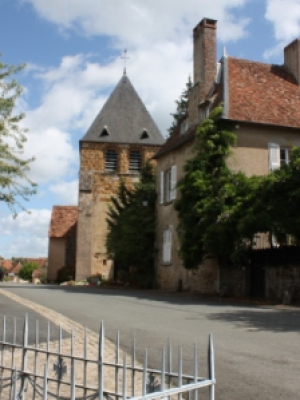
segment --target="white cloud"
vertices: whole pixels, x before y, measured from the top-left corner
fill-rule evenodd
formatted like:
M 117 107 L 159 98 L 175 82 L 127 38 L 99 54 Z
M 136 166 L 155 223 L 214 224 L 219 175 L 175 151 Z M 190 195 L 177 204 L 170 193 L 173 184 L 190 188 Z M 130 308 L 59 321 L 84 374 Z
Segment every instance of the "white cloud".
M 273 24 L 274 31 L 274 35 L 277 42 L 275 46 L 267 50 L 264 55 L 267 59 L 268 58 L 279 55 L 284 47 L 300 35 L 300 0 L 267 0 L 267 6 L 266 10 L 265 17 L 269 22 Z
M 66 182 L 60 182 L 50 186 L 50 191 L 55 194 L 59 201 L 60 206 L 61 205 L 77 205 L 78 203 L 78 180 L 74 180 L 76 181 Z
M 22 0 L 31 4 L 41 17 L 57 25 L 63 30 L 76 29 L 87 35 L 106 35 L 116 39 L 115 46 L 139 46 L 168 39 L 179 42 L 184 35 L 205 16 L 220 20 L 220 36 L 224 41 L 235 40 L 244 36 L 246 32 L 246 28 L 249 21 L 247 17 L 235 19 L 232 16 L 232 10 L 243 7 L 248 0 L 200 0 L 187 0 L 183 1 L 169 0 L 143 0 L 143 3 L 139 0 L 70 0 L 66 1 L 56 0 Z
M 17 257 L 33 257 L 31 258 L 40 257 L 48 257 L 48 237 L 43 238 L 39 237 L 26 237 L 15 235 L 14 240 L 9 242 L 7 246 L 1 250 L 0 249 L 0 254 L 6 258 Z
M 42 238 L 47 238 L 51 215 L 51 210 L 43 209 L 40 210 L 36 209 L 27 210 L 31 213 L 29 213 L 24 211 L 20 212 L 16 218 L 13 218 L 10 214 L 0 219 L 0 236 L 12 235 L 16 232 L 18 232 L 18 235 L 26 236 L 30 235 Z
M 31 164 L 30 171 L 28 174 L 33 181 L 37 183 L 47 183 L 61 178 L 72 172 L 72 167 L 78 166 L 78 152 L 72 146 L 69 133 L 68 133 L 55 128 L 48 128 L 46 127 L 43 129 L 36 130 L 31 128 L 30 132 L 27 135 L 28 140 L 25 146 L 25 156 L 28 157 L 35 156 L 35 161 Z
M 0 254 L 6 258 L 17 257 L 45 257 L 48 253 L 48 232 L 51 216 L 51 210 L 45 209 L 30 209 L 30 214 L 24 211 L 20 212 L 15 219 L 10 215 L 0 218 L 0 235 L 1 239 L 0 246 Z

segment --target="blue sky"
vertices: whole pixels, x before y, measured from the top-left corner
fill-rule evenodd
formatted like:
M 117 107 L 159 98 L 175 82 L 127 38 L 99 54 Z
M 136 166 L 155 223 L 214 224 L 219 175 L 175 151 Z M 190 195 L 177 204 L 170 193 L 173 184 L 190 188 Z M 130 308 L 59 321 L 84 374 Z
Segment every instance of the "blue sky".
M 164 135 L 171 122 L 170 113 L 174 112 L 175 102 L 185 85 L 188 75 L 192 75 L 192 29 L 204 16 L 218 20 L 218 57 L 221 57 L 224 46 L 228 55 L 276 64 L 283 63 L 283 47 L 300 35 L 300 0 L 184 0 L 67 0 L 0 0 L 0 50 L 2 61 L 11 64 L 27 63 L 27 69 L 16 77 L 24 89 L 24 93 L 18 104 L 18 109 L 27 113 L 22 126 L 29 128 L 24 157 L 35 155 L 36 159 L 31 168 L 30 177 L 39 184 L 38 193 L 25 205 L 30 214 L 20 210 L 18 217 L 14 220 L 5 204 L 0 204 L 0 255 L 8 258 L 20 256 L 34 257 L 47 255 L 48 241 L 47 237 L 52 205 L 75 205 L 77 200 L 79 160 L 78 143 L 100 110 L 109 94 L 122 76 L 123 68 L 122 52 L 126 47 L 130 58 L 127 63 L 127 74 Z

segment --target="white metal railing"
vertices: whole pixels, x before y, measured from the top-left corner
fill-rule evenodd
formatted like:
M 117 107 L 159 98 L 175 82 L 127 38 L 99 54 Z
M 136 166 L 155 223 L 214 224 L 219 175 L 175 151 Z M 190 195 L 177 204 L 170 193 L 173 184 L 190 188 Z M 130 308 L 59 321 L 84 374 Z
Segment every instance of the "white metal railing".
M 7 319 L 3 319 L 3 336 L 0 342 L 0 400 L 24 400 L 28 398 L 46 400 L 52 398 L 56 399 L 87 400 L 99 399 L 118 400 L 176 399 L 181 400 L 182 396 L 186 399 L 193 400 L 198 400 L 198 392 L 209 387 L 209 400 L 215 400 L 215 388 L 214 353 L 212 337 L 209 337 L 208 350 L 208 378 L 198 377 L 198 354 L 196 345 L 194 345 L 193 375 L 183 374 L 183 359 L 181 345 L 178 349 L 178 365 L 175 372 L 172 368 L 172 348 L 170 339 L 166 347 L 162 349 L 161 365 L 159 369 L 153 369 L 148 366 L 148 352 L 144 351 L 142 364 L 137 361 L 137 349 L 135 337 L 132 344 L 131 355 L 123 353 L 123 361 L 120 357 L 120 335 L 117 331 L 114 360 L 106 359 L 104 325 L 102 321 L 96 345 L 98 348 L 96 357 L 89 357 L 88 348 L 89 331 L 85 329 L 82 341 L 81 353 L 77 352 L 79 345 L 75 339 L 73 330 L 69 339 L 71 347 L 66 351 L 63 335 L 63 328 L 59 326 L 59 336 L 55 343 L 57 349 L 53 351 L 53 339 L 50 334 L 51 328 L 48 321 L 47 342 L 40 342 L 40 336 L 39 321 L 36 321 L 34 336 L 36 341 L 34 345 L 28 344 L 29 330 L 28 315 L 24 320 L 22 344 L 16 342 L 17 327 L 15 318 L 12 329 L 12 341 L 7 341 Z

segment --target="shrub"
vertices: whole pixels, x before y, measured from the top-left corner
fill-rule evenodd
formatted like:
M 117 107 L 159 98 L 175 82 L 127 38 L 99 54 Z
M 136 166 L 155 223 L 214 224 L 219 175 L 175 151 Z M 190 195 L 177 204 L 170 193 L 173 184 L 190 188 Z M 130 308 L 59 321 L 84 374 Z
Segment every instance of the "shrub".
M 33 262 L 26 262 L 22 267 L 19 272 L 19 277 L 24 280 L 31 280 L 33 271 L 37 269 L 39 269 L 39 265 Z
M 102 274 L 101 273 L 98 273 L 94 274 L 87 278 L 87 282 L 90 284 L 100 285 L 103 282 L 104 278 Z
M 75 278 L 75 267 L 71 266 L 62 266 L 57 272 L 57 277 L 56 281 L 59 283 L 65 282 L 67 281 L 74 280 Z

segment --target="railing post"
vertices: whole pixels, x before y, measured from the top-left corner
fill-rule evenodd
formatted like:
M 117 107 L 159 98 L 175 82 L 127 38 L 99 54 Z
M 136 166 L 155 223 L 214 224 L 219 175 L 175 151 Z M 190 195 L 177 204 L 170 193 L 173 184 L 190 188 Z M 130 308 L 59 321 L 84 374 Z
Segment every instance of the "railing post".
M 99 400 L 103 400 L 104 383 L 103 380 L 104 375 L 103 371 L 104 361 L 104 337 L 105 339 L 104 332 L 104 324 L 102 320 L 99 335 L 99 347 L 98 366 L 98 388 L 99 388 L 98 392 Z
M 209 380 L 213 381 L 212 382 L 209 393 L 210 393 L 210 400 L 215 400 L 215 375 L 214 356 L 214 351 L 212 335 L 210 333 L 209 337 L 208 356 L 209 376 Z
M 194 347 L 194 383 L 197 383 L 198 379 L 198 361 L 197 346 L 195 342 Z M 194 400 L 198 400 L 198 391 L 197 388 L 194 392 Z
M 19 396 L 20 400 L 25 400 L 25 396 L 28 378 L 25 373 L 27 372 L 27 359 L 28 339 L 28 314 L 25 314 L 24 324 L 23 335 L 23 342 L 22 361 L 21 380 L 21 384 Z

